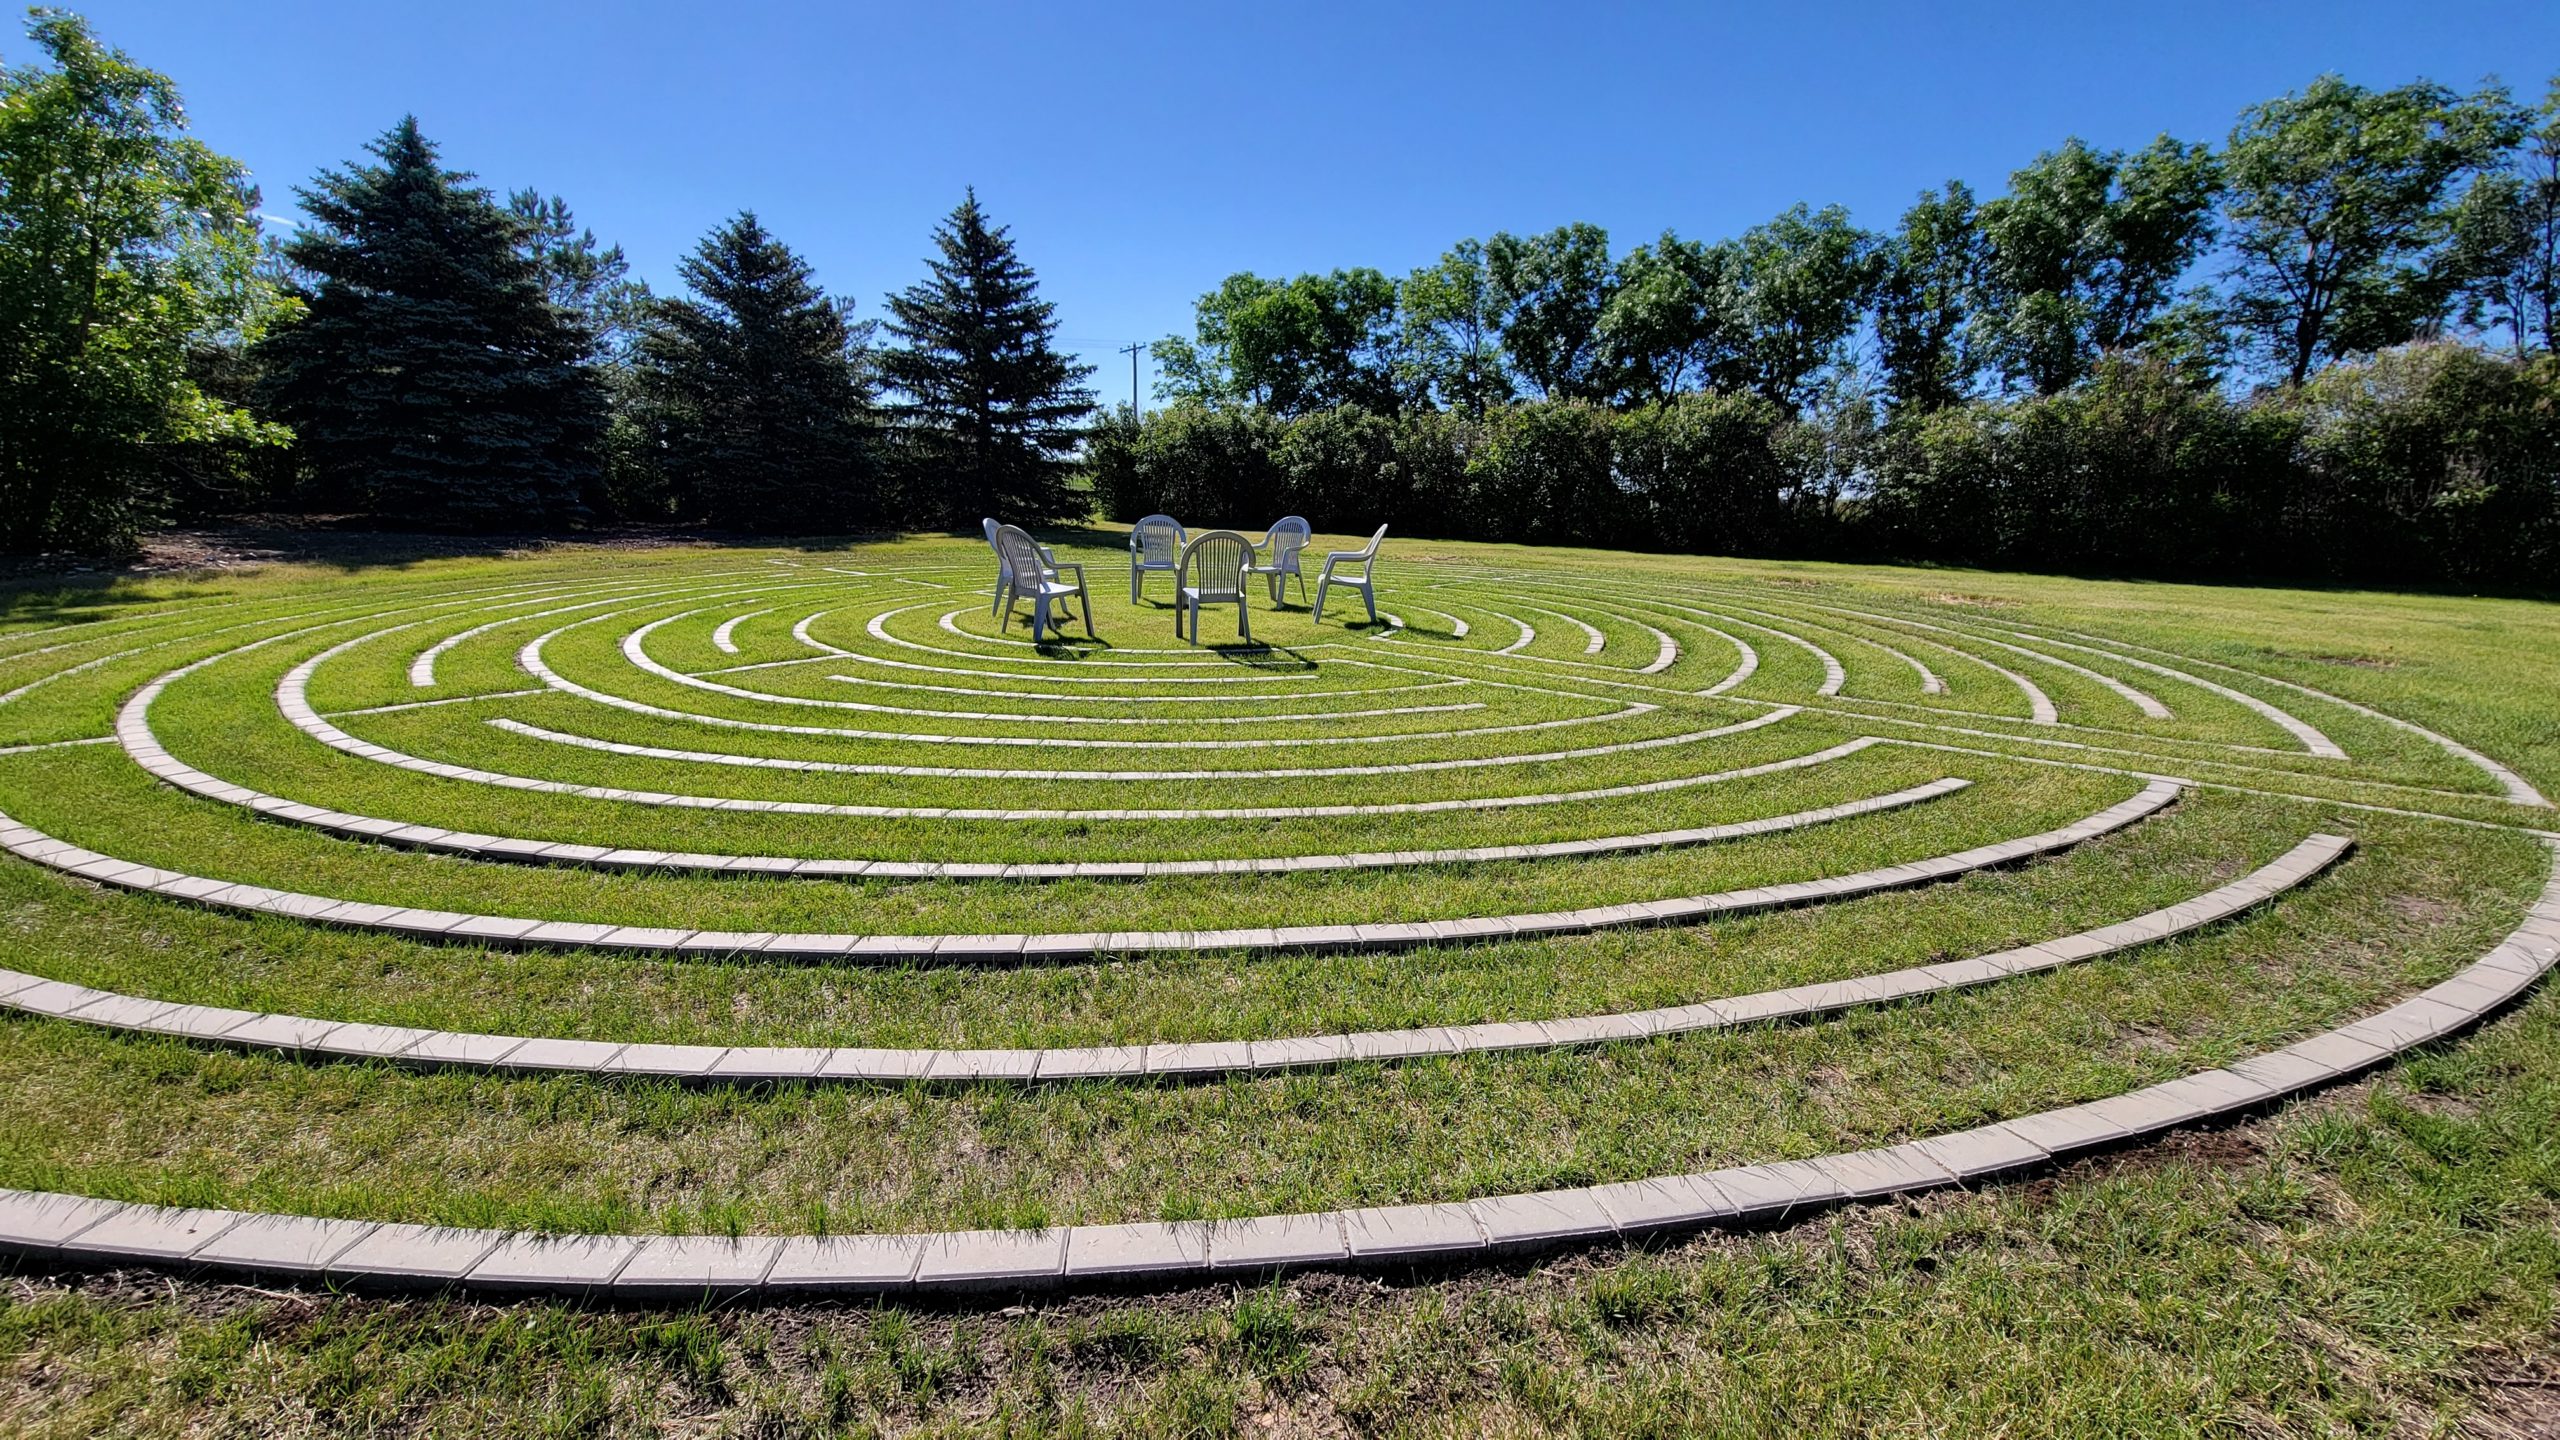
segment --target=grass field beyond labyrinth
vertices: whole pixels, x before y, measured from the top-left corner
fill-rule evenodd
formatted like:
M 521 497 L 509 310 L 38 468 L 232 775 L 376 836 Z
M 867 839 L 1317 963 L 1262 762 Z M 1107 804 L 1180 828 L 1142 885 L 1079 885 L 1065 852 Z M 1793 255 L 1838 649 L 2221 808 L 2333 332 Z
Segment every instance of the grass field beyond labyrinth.
M 987 548 L 947 538 L 814 550 L 587 550 L 21 592 L 0 613 L 2 1189 L 348 1222 L 312 1262 L 353 1283 L 403 1225 L 607 1237 L 693 1236 L 754 1274 L 633 1288 L 657 1250 L 620 1239 L 504 1243 L 569 1258 L 547 1288 L 475 1251 L 463 1293 L 242 1289 L 216 1235 L 106 1277 L 35 1256 L 1 1308 L 11 1433 L 1167 1433 L 2529 1433 L 2560 1416 L 2560 1003 L 2538 988 L 2483 1027 L 2228 1115 L 1977 1175 L 1928 1150 L 1928 1177 L 1753 1210 L 1749 1188 L 1939 1136 L 2050 1136 L 2043 1116 L 2286 1050 L 2398 1004 L 2534 932 L 2560 826 L 2560 610 L 2535 602 L 2193 587 L 1389 541 L 1373 625 L 1356 594 L 1254 607 L 1252 647 L 1213 609 L 1199 648 L 1176 641 L 1165 576 L 1134 604 L 1116 533 L 1055 536 L 1089 577 L 1093 614 L 1045 646 L 991 614 Z M 896 1261 L 878 1284 L 736 1298 L 852 1245 Z M 1699 1175 L 1731 1223 L 1637 1220 L 1638 1182 Z M 1178 1249 L 1170 1272 L 1078 1278 L 1102 1236 Z M 1507 1198 L 1545 1192 L 1601 1233 L 1506 1234 Z M 1270 1216 L 1315 1217 L 1313 1251 L 1260 1264 Z

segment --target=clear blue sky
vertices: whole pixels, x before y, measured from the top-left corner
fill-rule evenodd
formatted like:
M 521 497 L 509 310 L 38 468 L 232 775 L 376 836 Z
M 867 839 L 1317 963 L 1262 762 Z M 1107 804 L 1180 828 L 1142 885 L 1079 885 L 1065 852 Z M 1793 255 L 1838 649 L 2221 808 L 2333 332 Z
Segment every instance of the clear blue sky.
M 866 316 L 919 274 L 930 228 L 970 184 L 1014 234 L 1106 399 L 1127 396 L 1128 364 L 1112 347 L 1189 328 L 1191 300 L 1235 269 L 1281 274 L 1365 263 L 1399 275 L 1463 237 L 1591 220 L 1623 247 L 1669 227 L 1702 239 L 1732 234 L 1799 200 L 1843 203 L 1868 227 L 1888 227 L 1917 191 L 1953 176 L 1994 193 L 2012 168 L 2074 133 L 2103 146 L 2136 146 L 2161 132 L 2219 142 L 2242 106 L 2297 88 L 2326 69 L 2377 87 L 2424 76 L 2465 89 L 2493 74 L 2534 98 L 2560 62 L 2560 3 L 2427 3 L 1975 4 L 1426 4 L 847 4 L 346 0 L 95 0 L 80 6 L 110 42 L 178 78 L 200 137 L 253 167 L 275 215 L 291 214 L 293 188 L 411 111 L 453 164 L 501 190 L 529 184 L 557 194 L 662 290 L 678 257 L 724 216 L 751 206 Z M 0 55 L 22 62 L 29 47 L 11 33 Z

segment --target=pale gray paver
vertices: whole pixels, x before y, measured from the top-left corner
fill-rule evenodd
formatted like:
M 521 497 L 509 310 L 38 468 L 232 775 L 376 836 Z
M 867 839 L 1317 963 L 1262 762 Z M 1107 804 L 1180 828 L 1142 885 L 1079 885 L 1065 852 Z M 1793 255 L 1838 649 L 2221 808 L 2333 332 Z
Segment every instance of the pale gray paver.
M 416 1031 L 173 1006 L 126 1021 L 110 1004 L 158 1004 L 26 977 L 0 988 L 0 1007 L 19 1005 L 101 1026 L 152 1029 L 247 1045 L 296 1040 L 284 1048 L 377 1057 L 415 1064 L 656 1076 L 688 1080 L 810 1080 L 890 1083 L 1063 1082 L 1085 1079 L 1184 1078 L 1525 1048 L 1574 1046 L 1817 1016 L 1851 1007 L 1986 983 L 2015 972 L 2108 953 L 2226 919 L 2318 874 L 2353 849 L 2347 836 L 2313 835 L 2264 868 L 2177 907 L 2178 924 L 2158 921 L 2166 911 L 2014 951 L 1665 1009 L 1549 1020 L 1257 1040 L 1025 1050 L 967 1050 L 621 1045 L 606 1042 Z M 2510 994 L 2525 976 L 2500 971 Z
M 463 1282 L 476 1264 L 507 1238 L 505 1232 L 407 1224 L 385 1224 L 337 1255 L 326 1267 L 332 1278 L 358 1284 L 447 1284 Z
M 936 1233 L 923 1237 L 915 1273 L 916 1284 L 950 1288 L 1001 1288 L 1054 1282 L 1063 1272 L 1069 1233 L 1064 1227 L 1036 1231 L 986 1230 Z
M 1621 1233 L 1632 1236 L 1661 1231 L 1694 1229 L 1738 1216 L 1742 1207 L 1727 1197 L 1707 1176 L 1666 1177 L 1590 1187 L 1587 1193 L 1601 1206 Z
M 1348 1257 L 1341 1215 L 1336 1212 L 1278 1215 L 1218 1221 L 1209 1225 L 1209 1259 L 1212 1270 L 1257 1272 L 1339 1263 Z
M 181 1262 L 203 1246 L 251 1216 L 239 1212 L 128 1204 L 100 1219 L 97 1223 L 57 1242 L 57 1251 L 67 1260 L 115 1264 L 139 1262 Z
M 1204 1222 L 1077 1226 L 1069 1230 L 1063 1273 L 1066 1279 L 1165 1274 L 1209 1269 L 1209 1225 Z
M 1588 1189 L 1528 1193 L 1476 1200 L 1464 1207 L 1483 1234 L 1488 1247 L 1505 1250 L 1537 1248 L 1613 1235 L 1617 1230 L 1616 1219 L 1601 1199 Z
M 467 1278 L 474 1287 L 552 1292 L 587 1292 L 609 1285 L 620 1270 L 652 1237 L 612 1235 L 550 1235 L 516 1234 L 503 1239 L 472 1268 Z
M 911 1284 L 926 1237 L 919 1235 L 850 1235 L 786 1238 L 762 1285 L 771 1291 L 828 1291 L 848 1293 L 877 1293 L 901 1288 Z
M 381 1228 L 379 1222 L 275 1215 L 251 1215 L 193 1252 L 195 1264 L 217 1269 L 312 1281 L 323 1277 L 330 1262 Z
M 1340 1218 L 1351 1257 L 1356 1260 L 1389 1261 L 1418 1256 L 1440 1256 L 1483 1248 L 1486 1242 L 1469 1207 L 1463 1204 L 1424 1204 L 1365 1208 L 1343 1212 Z
M 613 1294 L 667 1298 L 749 1291 L 760 1285 L 779 1257 L 785 1242 L 776 1237 L 658 1236 L 647 1239 L 611 1280 Z
M 1996 1124 L 1912 1142 L 1917 1150 L 1935 1165 L 1961 1182 L 2039 1165 L 2050 1159 L 2050 1154 L 2003 1125 Z
M 129 1207 L 123 1202 L 73 1195 L 10 1190 L 0 1192 L 0 1253 L 32 1257 L 50 1257 L 62 1243 Z

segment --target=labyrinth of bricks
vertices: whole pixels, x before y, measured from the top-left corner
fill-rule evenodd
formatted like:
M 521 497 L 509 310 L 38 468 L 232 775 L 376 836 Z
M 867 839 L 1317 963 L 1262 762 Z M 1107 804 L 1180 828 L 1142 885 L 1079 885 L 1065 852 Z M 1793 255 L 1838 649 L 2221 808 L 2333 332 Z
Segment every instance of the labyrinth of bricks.
M 62 1066 L 217 1095 L 197 1121 L 105 1112 L 123 1167 L 60 1165 L 0 1194 L 0 1244 L 40 1263 L 141 1265 L 330 1282 L 618 1295 L 1010 1288 L 1479 1259 L 1536 1248 L 1626 1244 L 1999 1177 L 2307 1093 L 2475 1022 L 2533 984 L 2560 947 L 2545 798 L 2464 738 L 2244 663 L 2025 608 L 1714 567 L 1387 541 L 1374 625 L 1351 593 L 1320 619 L 1255 587 L 1252 648 L 1212 609 L 1199 647 L 1176 641 L 1165 576 L 1135 605 L 1110 536 L 1080 548 L 1094 608 L 1042 645 L 993 614 L 986 548 L 935 539 L 841 550 L 594 553 L 356 574 L 142 603 L 0 636 L 0 862 L 95 936 L 16 935 L 0 984 L 11 1027 L 52 1027 Z M 2476 897 L 2441 847 L 2488 844 L 2510 885 Z M 239 1130 L 199 1150 L 190 1125 Z

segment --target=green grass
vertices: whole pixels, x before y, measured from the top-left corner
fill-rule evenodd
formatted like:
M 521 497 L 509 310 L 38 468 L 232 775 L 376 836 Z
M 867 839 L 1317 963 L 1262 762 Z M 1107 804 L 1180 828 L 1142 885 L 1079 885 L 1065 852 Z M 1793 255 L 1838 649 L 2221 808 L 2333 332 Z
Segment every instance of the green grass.
M 181 760 L 264 791 L 351 812 L 498 834 L 675 850 L 986 861 L 1217 857 L 1532 843 L 1778 815 L 1956 775 L 1973 785 L 1929 804 L 1735 843 L 1609 857 L 1265 877 L 1040 883 L 757 880 L 500 865 L 349 842 L 169 790 L 110 744 L 0 754 L 0 808 L 65 840 L 194 873 L 395 904 L 704 928 L 958 932 L 1392 921 L 1608 904 L 1845 873 L 2058 826 L 2130 795 L 2149 771 L 2206 781 L 2165 815 L 2062 856 L 1921 891 L 1699 926 L 1376 955 L 1189 954 L 1009 969 L 717 961 L 443 946 L 200 911 L 0 861 L 0 931 L 13 968 L 157 998 L 456 1029 L 675 1043 L 1020 1046 L 1235 1038 L 1592 1014 L 1853 976 L 2062 935 L 2191 898 L 2327 829 L 2360 841 L 2336 871 L 2228 925 L 2044 975 L 1798 1026 L 1191 1085 L 743 1088 L 405 1071 L 224 1052 L 27 1019 L 0 1020 L 0 1184 L 173 1203 L 541 1229 L 776 1233 L 1194 1218 L 1480 1196 L 1878 1145 L 2118 1092 L 2314 1034 L 2451 973 L 2495 942 L 2549 875 L 2550 854 L 2486 775 L 2404 729 L 2261 681 L 2139 651 L 2296 711 L 2350 752 L 2327 761 L 2228 697 L 2055 643 L 2085 632 L 2307 685 L 2444 731 L 2560 791 L 2560 612 L 2539 605 L 1391 543 L 1381 598 L 1408 635 L 1258 609 L 1265 650 L 1174 648 L 1162 582 L 1135 608 L 1105 549 L 1088 551 L 1100 639 L 1028 649 L 986 616 L 980 546 L 925 539 L 839 551 L 580 553 L 348 573 L 287 569 L 0 602 L 0 693 L 1 747 L 100 736 L 135 688 L 182 665 L 151 718 Z M 13 1370 L 0 1425 L 13 1433 L 1585 1433 L 2425 1434 L 2476 1403 L 2528 1418 L 2554 1362 L 2560 1012 L 2546 995 L 2487 1031 L 2267 1121 L 1976 1194 L 1845 1213 L 1784 1232 L 1403 1281 L 1304 1277 L 1281 1287 L 975 1307 L 606 1313 L 29 1278 L 0 1307 Z M 422 776 L 325 747 L 277 713 L 278 680 L 323 650 L 396 625 L 312 671 L 311 702 L 359 739 L 442 762 L 580 784 L 828 805 L 1055 809 L 1374 804 L 1614 787 L 1763 763 L 1872 734 L 1890 741 L 1812 770 L 1563 805 L 1310 820 L 977 820 L 678 809 Z M 583 750 L 491 726 L 493 717 L 615 742 L 840 765 L 1199 771 L 1181 780 L 1017 780 L 724 766 Z M 1238 770 L 1501 758 L 1729 726 L 1784 703 L 1803 711 L 1757 730 L 1675 746 L 1401 775 L 1235 776 Z M 570 683 L 710 720 L 969 737 L 957 745 L 745 729 L 526 690 L 519 649 L 549 631 L 543 660 Z M 780 698 L 751 699 L 635 670 L 623 638 L 646 622 L 649 659 L 687 674 L 808 658 L 794 622 L 857 654 L 711 676 Z M 2103 670 L 2169 704 L 2159 720 L 2087 677 L 1991 639 Z M 2039 727 L 1997 665 L 2031 678 L 2066 723 Z M 1799 633 L 1846 667 L 1835 697 L 1813 651 L 1753 625 Z M 1757 672 L 1711 698 L 1741 656 L 1711 625 L 1753 646 Z M 419 650 L 452 636 L 430 688 L 408 679 Z M 990 745 L 1013 735 L 1147 745 Z

